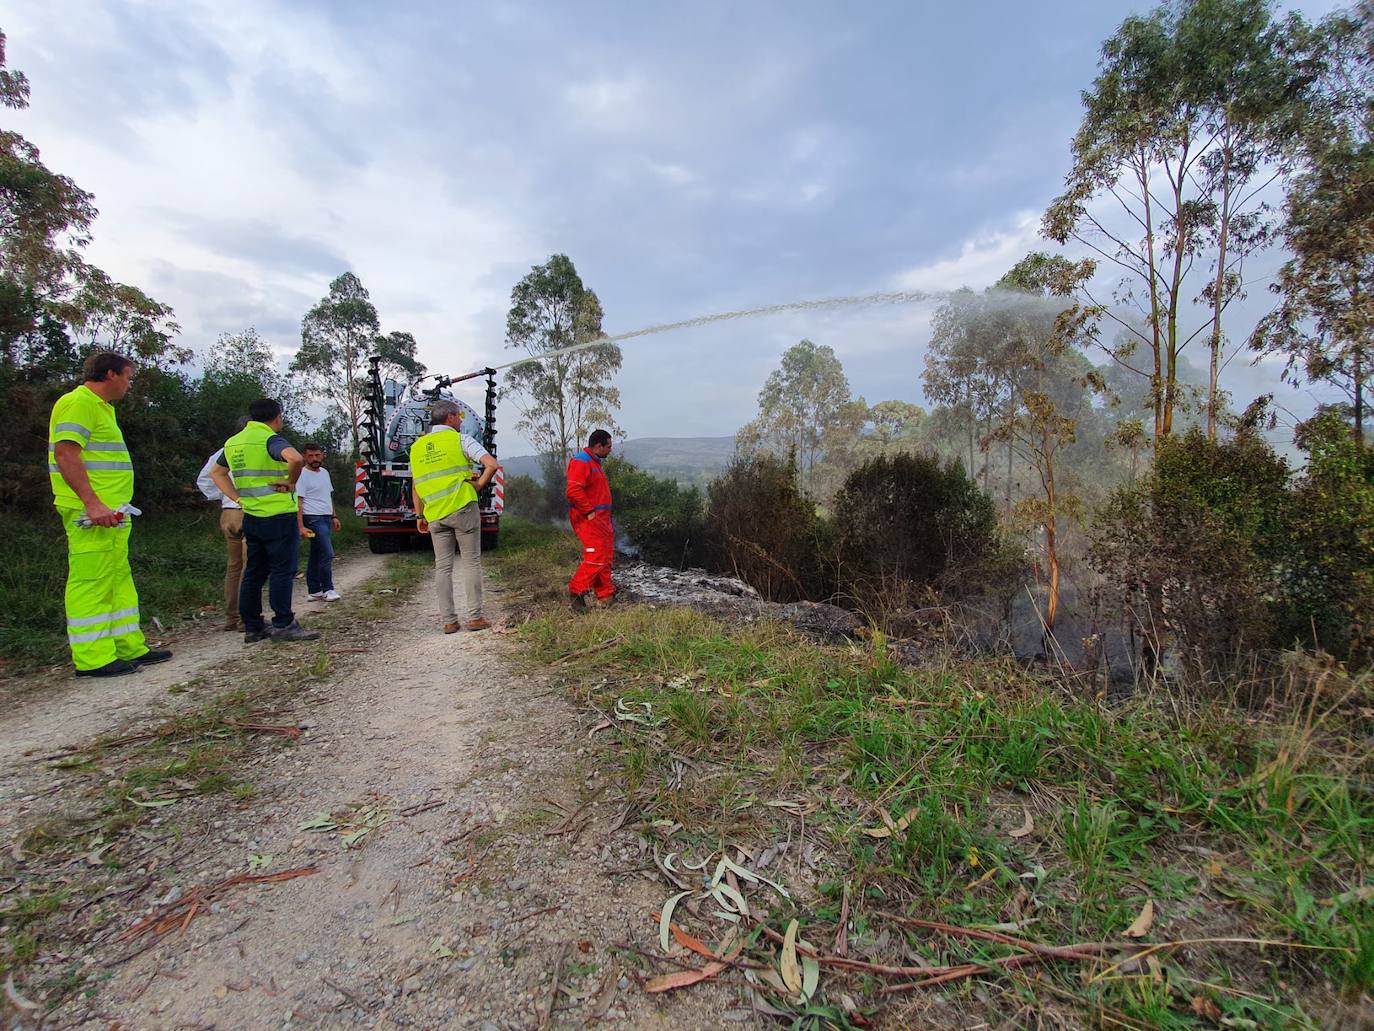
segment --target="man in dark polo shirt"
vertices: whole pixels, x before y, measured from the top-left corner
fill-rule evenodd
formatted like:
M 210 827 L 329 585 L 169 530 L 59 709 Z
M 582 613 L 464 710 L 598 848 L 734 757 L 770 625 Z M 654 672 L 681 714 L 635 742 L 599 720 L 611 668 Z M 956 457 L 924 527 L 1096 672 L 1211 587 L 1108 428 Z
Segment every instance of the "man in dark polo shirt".
M 226 497 L 241 504 L 244 512 L 243 534 L 247 545 L 246 565 L 241 584 L 239 610 L 245 629 L 245 644 L 270 639 L 277 641 L 301 641 L 318 639 L 320 632 L 306 629 L 297 622 L 292 608 L 292 585 L 298 562 L 299 538 L 295 484 L 305 463 L 302 456 L 280 433 L 284 421 L 280 404 L 273 399 L 261 399 L 250 404 L 248 426 L 228 440 L 211 476 Z M 270 631 L 265 624 L 262 609 L 262 586 L 267 582 L 273 617 Z

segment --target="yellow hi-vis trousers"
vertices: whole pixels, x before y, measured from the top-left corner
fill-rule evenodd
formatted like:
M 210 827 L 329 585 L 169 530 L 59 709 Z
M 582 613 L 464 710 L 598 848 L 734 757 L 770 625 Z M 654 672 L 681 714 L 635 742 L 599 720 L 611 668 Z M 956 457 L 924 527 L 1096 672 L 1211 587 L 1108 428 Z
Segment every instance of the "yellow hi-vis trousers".
M 81 527 L 75 521 L 84 513 L 81 509 L 57 508 L 67 534 L 69 567 L 65 598 L 68 639 L 75 667 L 79 670 L 96 669 L 118 658 L 133 659 L 149 650 L 139 626 L 139 602 L 131 571 L 128 554 L 132 517 L 126 515 L 119 528 Z

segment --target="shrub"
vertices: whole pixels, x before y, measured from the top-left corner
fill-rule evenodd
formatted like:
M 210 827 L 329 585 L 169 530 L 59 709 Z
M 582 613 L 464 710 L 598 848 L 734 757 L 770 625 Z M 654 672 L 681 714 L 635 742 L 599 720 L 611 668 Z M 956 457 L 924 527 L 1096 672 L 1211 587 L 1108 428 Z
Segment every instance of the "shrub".
M 526 474 L 520 474 L 506 478 L 505 491 L 506 513 L 512 516 L 534 520 L 544 519 L 543 504 L 543 488 L 533 477 Z
M 994 503 L 968 476 L 959 461 L 942 462 L 936 454 L 900 453 L 868 460 L 845 480 L 834 501 L 840 590 L 872 617 L 909 607 L 935 592 L 951 600 L 1009 586 L 1016 566 L 1015 554 L 1000 536 Z
M 1336 413 L 1321 414 L 1299 428 L 1298 443 L 1309 456 L 1306 473 L 1293 487 L 1291 534 L 1294 551 L 1284 579 L 1285 606 L 1277 624 L 1281 646 L 1300 640 L 1310 642 L 1315 632 L 1316 643 L 1336 657 L 1367 663 L 1374 659 L 1374 450 L 1351 437 L 1349 424 Z
M 1205 674 L 1232 668 L 1243 651 L 1271 645 L 1276 627 L 1274 604 L 1281 590 L 1281 573 L 1288 560 L 1289 471 L 1286 462 L 1253 432 L 1242 432 L 1230 441 L 1209 441 L 1196 427 L 1183 435 L 1159 440 L 1152 474 L 1136 486 L 1118 489 L 1098 511 L 1090 531 L 1090 562 L 1108 581 L 1121 585 L 1128 617 L 1146 644 L 1147 666 L 1158 661 L 1165 636 L 1171 636 L 1185 665 Z
M 737 456 L 723 474 L 709 486 L 705 528 L 708 559 L 715 568 L 738 576 L 770 600 L 786 602 L 830 597 L 835 586 L 829 556 L 832 552 L 830 526 L 817 516 L 815 506 L 799 486 L 795 461 L 764 454 Z
M 704 520 L 702 497 L 695 487 L 682 488 L 673 480 L 657 477 L 613 455 L 605 463 L 614 501 L 613 510 L 617 533 L 624 534 L 647 562 L 679 568 L 702 564 Z

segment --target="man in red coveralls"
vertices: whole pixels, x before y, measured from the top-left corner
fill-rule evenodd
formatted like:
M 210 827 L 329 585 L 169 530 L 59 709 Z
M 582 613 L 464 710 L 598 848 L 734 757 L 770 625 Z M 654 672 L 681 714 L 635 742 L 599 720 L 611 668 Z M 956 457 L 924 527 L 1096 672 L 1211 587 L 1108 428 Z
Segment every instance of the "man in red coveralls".
M 590 590 L 603 605 L 612 603 L 614 594 L 611 571 L 614 552 L 614 531 L 611 516 L 611 491 L 601 462 L 612 452 L 612 437 L 606 430 L 598 429 L 590 434 L 587 447 L 574 456 L 568 463 L 566 493 L 569 504 L 571 526 L 583 544 L 583 559 L 569 584 L 570 603 L 574 611 L 585 611 L 588 606 L 584 595 Z

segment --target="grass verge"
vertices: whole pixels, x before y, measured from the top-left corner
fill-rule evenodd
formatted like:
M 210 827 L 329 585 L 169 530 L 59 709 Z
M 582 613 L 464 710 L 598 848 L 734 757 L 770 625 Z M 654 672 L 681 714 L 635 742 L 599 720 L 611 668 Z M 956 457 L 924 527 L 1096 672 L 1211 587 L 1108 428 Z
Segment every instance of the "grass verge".
M 1055 1014 L 1063 1027 L 1329 1027 L 1366 1006 L 1374 986 L 1374 771 L 1367 741 L 1374 726 L 1374 683 L 1327 665 L 1318 676 L 1297 662 L 1287 696 L 1264 715 L 1173 697 L 1140 698 L 1110 708 L 1001 660 L 953 660 L 911 669 L 892 664 L 881 639 L 863 647 L 820 648 L 780 625 L 729 625 L 687 610 L 629 606 L 580 618 L 547 610 L 522 629 L 531 660 L 565 670 L 566 688 L 617 741 L 604 757 L 657 849 L 689 857 L 781 855 L 792 898 L 772 901 L 765 920 L 778 933 L 794 918 L 811 943 L 844 941 L 850 954 L 889 964 L 980 962 L 993 972 L 944 986 L 891 995 L 892 979 L 828 969 L 806 1004 L 775 992 L 770 1001 L 806 1026 L 916 1025 L 935 1018 L 928 1007 L 956 1005 L 960 1016 L 1034 1027 Z M 1050 945 L 1136 940 L 1161 946 L 1147 958 L 1117 966 L 1125 949 L 1108 950 L 1100 961 L 1000 967 L 1008 948 L 915 929 L 880 915 L 895 913 Z M 495 569 L 509 584 L 544 584 L 569 547 L 557 530 L 509 526 Z M 725 928 L 705 906 L 695 932 L 708 939 Z M 755 931 L 753 958 L 778 963 Z
M 69 655 L 65 638 L 64 594 L 67 570 L 66 544 L 62 526 L 49 505 L 36 516 L 0 512 L 0 535 L 9 545 L 9 557 L 0 567 L 0 610 L 8 615 L 0 625 L 0 671 L 19 672 L 33 667 L 67 662 Z M 221 603 L 226 549 L 219 527 L 219 510 L 206 507 L 184 512 L 138 518 L 130 542 L 130 557 L 144 621 L 151 627 L 154 617 L 171 632 L 192 622 L 208 608 Z M 344 515 L 334 543 L 340 552 L 364 546 L 361 521 Z

